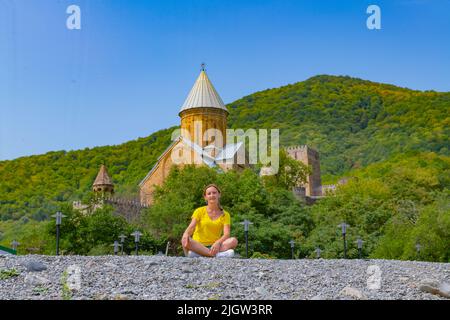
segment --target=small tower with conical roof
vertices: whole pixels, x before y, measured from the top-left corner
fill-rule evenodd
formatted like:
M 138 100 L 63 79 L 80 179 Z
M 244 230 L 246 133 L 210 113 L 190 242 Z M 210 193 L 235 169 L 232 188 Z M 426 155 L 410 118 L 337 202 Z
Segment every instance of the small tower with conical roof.
M 107 170 L 106 166 L 102 164 L 97 176 L 94 182 L 92 187 L 95 194 L 97 198 L 103 198 L 107 195 L 113 195 L 114 193 L 114 185 L 107 171 Z

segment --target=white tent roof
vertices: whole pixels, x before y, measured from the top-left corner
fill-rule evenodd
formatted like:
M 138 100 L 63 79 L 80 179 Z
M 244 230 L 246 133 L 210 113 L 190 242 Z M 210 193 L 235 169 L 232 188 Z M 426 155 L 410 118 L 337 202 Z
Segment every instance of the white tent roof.
M 204 69 L 203 68 L 194 85 L 189 94 L 182 107 L 180 111 L 181 112 L 188 109 L 194 108 L 205 107 L 209 107 L 222 109 L 227 111 L 227 110 L 222 100 L 209 79 Z

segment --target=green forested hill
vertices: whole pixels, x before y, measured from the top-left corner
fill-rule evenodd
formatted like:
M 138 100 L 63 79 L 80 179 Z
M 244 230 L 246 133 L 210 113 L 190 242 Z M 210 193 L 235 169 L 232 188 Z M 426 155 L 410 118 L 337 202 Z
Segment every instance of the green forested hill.
M 350 170 L 388 159 L 395 154 L 417 151 L 431 151 L 441 155 L 449 155 L 450 117 L 450 93 L 422 92 L 347 77 L 317 76 L 303 82 L 255 93 L 229 104 L 229 128 L 280 128 L 282 145 L 307 144 L 317 149 L 321 156 L 321 169 L 327 181 Z M 0 162 L 0 220 L 17 219 L 25 215 L 38 220 L 44 219 L 53 212 L 59 203 L 83 198 L 89 190 L 101 163 L 106 164 L 119 194 L 123 196 L 136 196 L 139 182 L 151 168 L 162 151 L 169 145 L 172 128 L 159 131 L 146 138 L 142 138 L 115 146 L 108 146 L 67 152 L 61 151 Z
M 54 212 L 58 204 L 64 202 L 83 199 L 91 188 L 101 164 L 105 164 L 116 186 L 116 193 L 125 197 L 137 197 L 138 184 L 170 143 L 171 134 L 174 128 L 156 132 L 148 137 L 139 139 L 115 146 L 107 146 L 68 152 L 63 151 L 51 152 L 41 155 L 20 158 L 10 161 L 0 161 L 0 220 L 17 219 L 25 215 L 38 220 L 46 219 L 49 213 Z
M 450 120 L 450 93 L 439 93 L 431 91 L 421 92 L 348 77 L 324 76 L 312 77 L 306 81 L 274 89 L 262 91 L 243 98 L 228 105 L 230 112 L 229 122 L 233 128 L 280 128 L 281 145 L 306 144 L 320 151 L 322 174 L 338 175 L 345 171 L 387 159 L 395 153 L 404 153 L 408 151 L 431 151 L 444 155 L 449 155 Z

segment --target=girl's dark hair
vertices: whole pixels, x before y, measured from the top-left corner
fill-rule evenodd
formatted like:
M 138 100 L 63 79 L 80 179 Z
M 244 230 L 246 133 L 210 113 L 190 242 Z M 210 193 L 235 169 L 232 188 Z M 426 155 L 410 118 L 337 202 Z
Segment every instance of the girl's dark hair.
M 215 184 L 210 184 L 206 186 L 203 191 L 203 196 L 207 195 L 206 194 L 206 190 L 211 187 L 213 187 L 217 190 L 220 195 L 221 193 L 221 191 L 219 187 Z M 223 211 L 223 209 L 221 205 L 220 204 L 220 200 L 218 200 L 218 206 L 221 211 Z

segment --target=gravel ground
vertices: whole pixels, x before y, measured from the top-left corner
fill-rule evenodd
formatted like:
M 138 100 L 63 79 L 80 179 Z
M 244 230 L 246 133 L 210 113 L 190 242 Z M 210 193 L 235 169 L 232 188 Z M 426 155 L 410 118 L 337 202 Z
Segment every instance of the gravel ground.
M 236 300 L 273 299 L 279 300 L 378 299 L 388 300 L 397 299 L 424 299 L 428 300 L 449 299 L 437 294 L 432 294 L 419 289 L 423 281 L 433 281 L 439 285 L 447 286 L 450 281 L 450 263 L 435 263 L 411 261 L 379 260 L 289 260 L 194 258 L 155 256 L 43 256 L 39 255 L 13 256 L 0 256 L 0 299 L 12 300 L 16 299 L 51 300 L 69 299 L 74 300 L 110 300 L 159 299 L 166 300 L 189 299 Z

